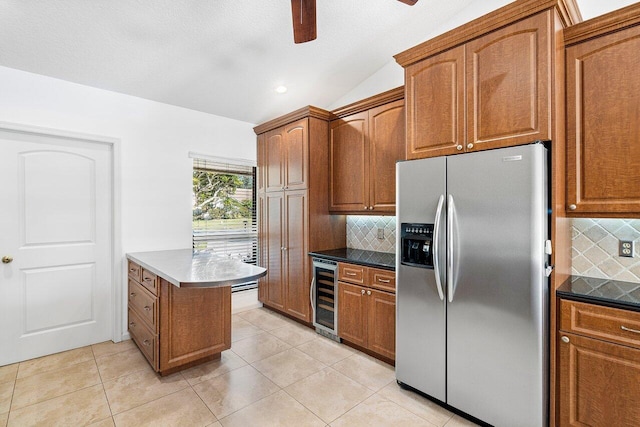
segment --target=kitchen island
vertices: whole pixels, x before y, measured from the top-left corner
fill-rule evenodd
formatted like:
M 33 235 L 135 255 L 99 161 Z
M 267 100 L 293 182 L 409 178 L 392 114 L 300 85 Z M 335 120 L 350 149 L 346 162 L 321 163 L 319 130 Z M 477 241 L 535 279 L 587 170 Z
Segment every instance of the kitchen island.
M 132 253 L 127 255 L 128 263 L 128 326 L 132 338 L 156 372 L 165 375 L 220 357 L 221 352 L 231 347 L 231 285 L 254 281 L 265 275 L 267 270 L 237 260 L 203 251 L 195 251 L 191 249 Z

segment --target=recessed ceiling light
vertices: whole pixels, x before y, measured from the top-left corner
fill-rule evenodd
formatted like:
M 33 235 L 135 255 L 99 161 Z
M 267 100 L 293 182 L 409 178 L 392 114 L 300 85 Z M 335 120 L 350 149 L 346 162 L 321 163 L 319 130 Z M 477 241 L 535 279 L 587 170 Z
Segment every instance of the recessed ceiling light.
M 276 87 L 275 91 L 280 94 L 283 94 L 287 92 L 287 87 L 282 85 L 277 87 Z

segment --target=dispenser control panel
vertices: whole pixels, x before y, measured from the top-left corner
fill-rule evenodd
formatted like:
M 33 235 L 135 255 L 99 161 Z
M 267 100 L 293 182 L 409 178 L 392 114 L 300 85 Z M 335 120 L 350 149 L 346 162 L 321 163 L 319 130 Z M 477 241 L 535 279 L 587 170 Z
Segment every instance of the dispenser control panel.
M 425 268 L 433 268 L 433 224 L 401 223 L 401 264 Z

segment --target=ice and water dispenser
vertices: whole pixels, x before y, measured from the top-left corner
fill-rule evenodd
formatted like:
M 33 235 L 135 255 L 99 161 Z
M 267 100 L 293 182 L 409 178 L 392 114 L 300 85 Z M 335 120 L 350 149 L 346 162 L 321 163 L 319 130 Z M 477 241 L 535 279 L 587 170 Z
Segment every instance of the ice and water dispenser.
M 401 264 L 425 268 L 433 268 L 433 224 L 401 223 Z

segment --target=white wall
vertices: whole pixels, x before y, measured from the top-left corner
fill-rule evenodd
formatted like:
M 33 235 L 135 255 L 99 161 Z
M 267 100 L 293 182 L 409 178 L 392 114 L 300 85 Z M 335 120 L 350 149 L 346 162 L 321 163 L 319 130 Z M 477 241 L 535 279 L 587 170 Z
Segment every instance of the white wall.
M 120 149 L 121 240 L 123 253 L 131 252 L 191 247 L 191 206 L 192 160 L 188 156 L 189 151 L 218 156 L 256 160 L 256 141 L 251 124 L 130 96 L 89 87 L 0 66 L 0 121 L 30 125 L 118 138 Z M 126 304 L 124 304 L 123 331 L 126 331 Z

